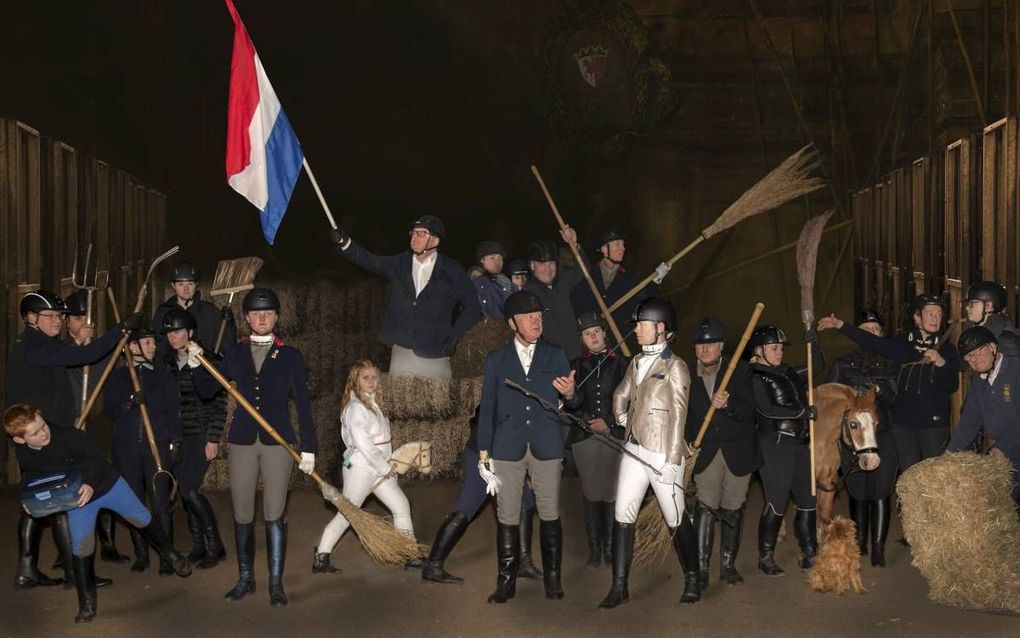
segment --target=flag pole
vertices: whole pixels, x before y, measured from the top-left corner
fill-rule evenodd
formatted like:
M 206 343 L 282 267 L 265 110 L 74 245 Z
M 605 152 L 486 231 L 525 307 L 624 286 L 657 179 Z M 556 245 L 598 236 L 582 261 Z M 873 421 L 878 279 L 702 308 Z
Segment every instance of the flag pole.
M 318 198 L 332 229 L 337 229 L 337 225 L 332 215 L 328 205 L 314 176 L 314 175 L 306 157 L 303 157 L 303 166 Z

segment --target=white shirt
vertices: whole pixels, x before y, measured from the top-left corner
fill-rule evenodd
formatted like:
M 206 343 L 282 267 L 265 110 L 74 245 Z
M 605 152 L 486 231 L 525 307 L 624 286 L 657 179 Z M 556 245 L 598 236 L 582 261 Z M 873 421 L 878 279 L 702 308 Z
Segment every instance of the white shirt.
M 390 470 L 389 458 L 392 452 L 390 423 L 387 418 L 378 412 L 375 405 L 368 406 L 353 396 L 343 408 L 341 415 L 341 437 L 347 449 L 345 460 L 349 461 L 352 467 L 356 467 L 383 475 Z
M 663 343 L 650 346 L 642 346 L 643 354 L 636 359 L 636 375 L 635 379 L 637 384 L 640 384 L 655 361 L 661 354 L 667 345 Z
M 530 373 L 530 368 L 533 358 L 535 352 L 536 344 L 531 344 L 526 346 L 522 344 L 520 340 L 515 337 L 513 342 L 520 361 L 526 375 Z
M 416 297 L 421 294 L 422 290 L 426 287 L 431 277 L 439 253 L 434 249 L 424 261 L 420 260 L 416 255 L 412 259 L 412 277 L 414 284 Z

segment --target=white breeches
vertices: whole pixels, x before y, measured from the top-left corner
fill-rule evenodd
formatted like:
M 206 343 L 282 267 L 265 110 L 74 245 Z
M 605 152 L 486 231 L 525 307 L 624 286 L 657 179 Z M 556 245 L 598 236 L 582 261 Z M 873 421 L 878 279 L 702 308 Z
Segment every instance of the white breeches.
M 666 523 L 671 528 L 676 528 L 684 511 L 684 503 L 683 492 L 679 485 L 659 483 L 652 470 L 628 455 L 624 454 L 620 465 L 615 504 L 615 521 L 623 523 L 636 523 L 646 489 L 651 486 L 659 505 Z M 653 467 L 660 468 L 665 464 L 665 454 L 652 452 L 632 442 L 627 442 L 625 448 Z M 680 478 L 683 474 L 683 462 L 680 464 Z
M 408 499 L 399 486 L 396 477 L 391 477 L 382 481 L 372 492 L 390 511 L 393 517 L 394 527 L 413 537 L 414 533 Z M 380 475 L 370 470 L 357 466 L 343 469 L 343 495 L 356 506 L 360 507 L 368 496 L 371 486 L 379 479 Z M 319 553 L 330 553 L 350 526 L 349 522 L 342 514 L 338 513 L 326 526 L 317 547 Z

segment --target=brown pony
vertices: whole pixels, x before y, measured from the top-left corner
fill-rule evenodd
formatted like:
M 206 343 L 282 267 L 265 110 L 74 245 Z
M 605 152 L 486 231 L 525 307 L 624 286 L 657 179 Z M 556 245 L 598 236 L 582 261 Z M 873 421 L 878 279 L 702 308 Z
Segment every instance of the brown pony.
M 861 393 L 849 386 L 836 383 L 828 383 L 815 388 L 815 401 L 818 411 L 818 419 L 815 423 L 814 451 L 816 459 L 815 478 L 818 490 L 817 499 L 819 524 L 827 525 L 831 522 L 840 464 L 840 446 L 844 447 L 855 456 L 861 471 L 871 471 L 876 469 L 880 462 L 876 432 L 879 420 L 875 405 L 877 391 L 873 388 Z

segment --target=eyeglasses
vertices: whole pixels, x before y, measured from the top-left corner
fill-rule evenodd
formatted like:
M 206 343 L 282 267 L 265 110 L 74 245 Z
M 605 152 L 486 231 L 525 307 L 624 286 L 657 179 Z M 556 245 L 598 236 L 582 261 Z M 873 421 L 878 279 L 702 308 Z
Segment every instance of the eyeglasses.
M 38 317 L 42 319 L 54 320 L 58 320 L 62 318 L 62 314 L 58 312 L 48 311 L 45 311 L 38 313 Z
M 418 229 L 413 230 L 409 231 L 409 236 L 418 238 L 422 238 L 427 237 L 432 235 L 428 230 Z

